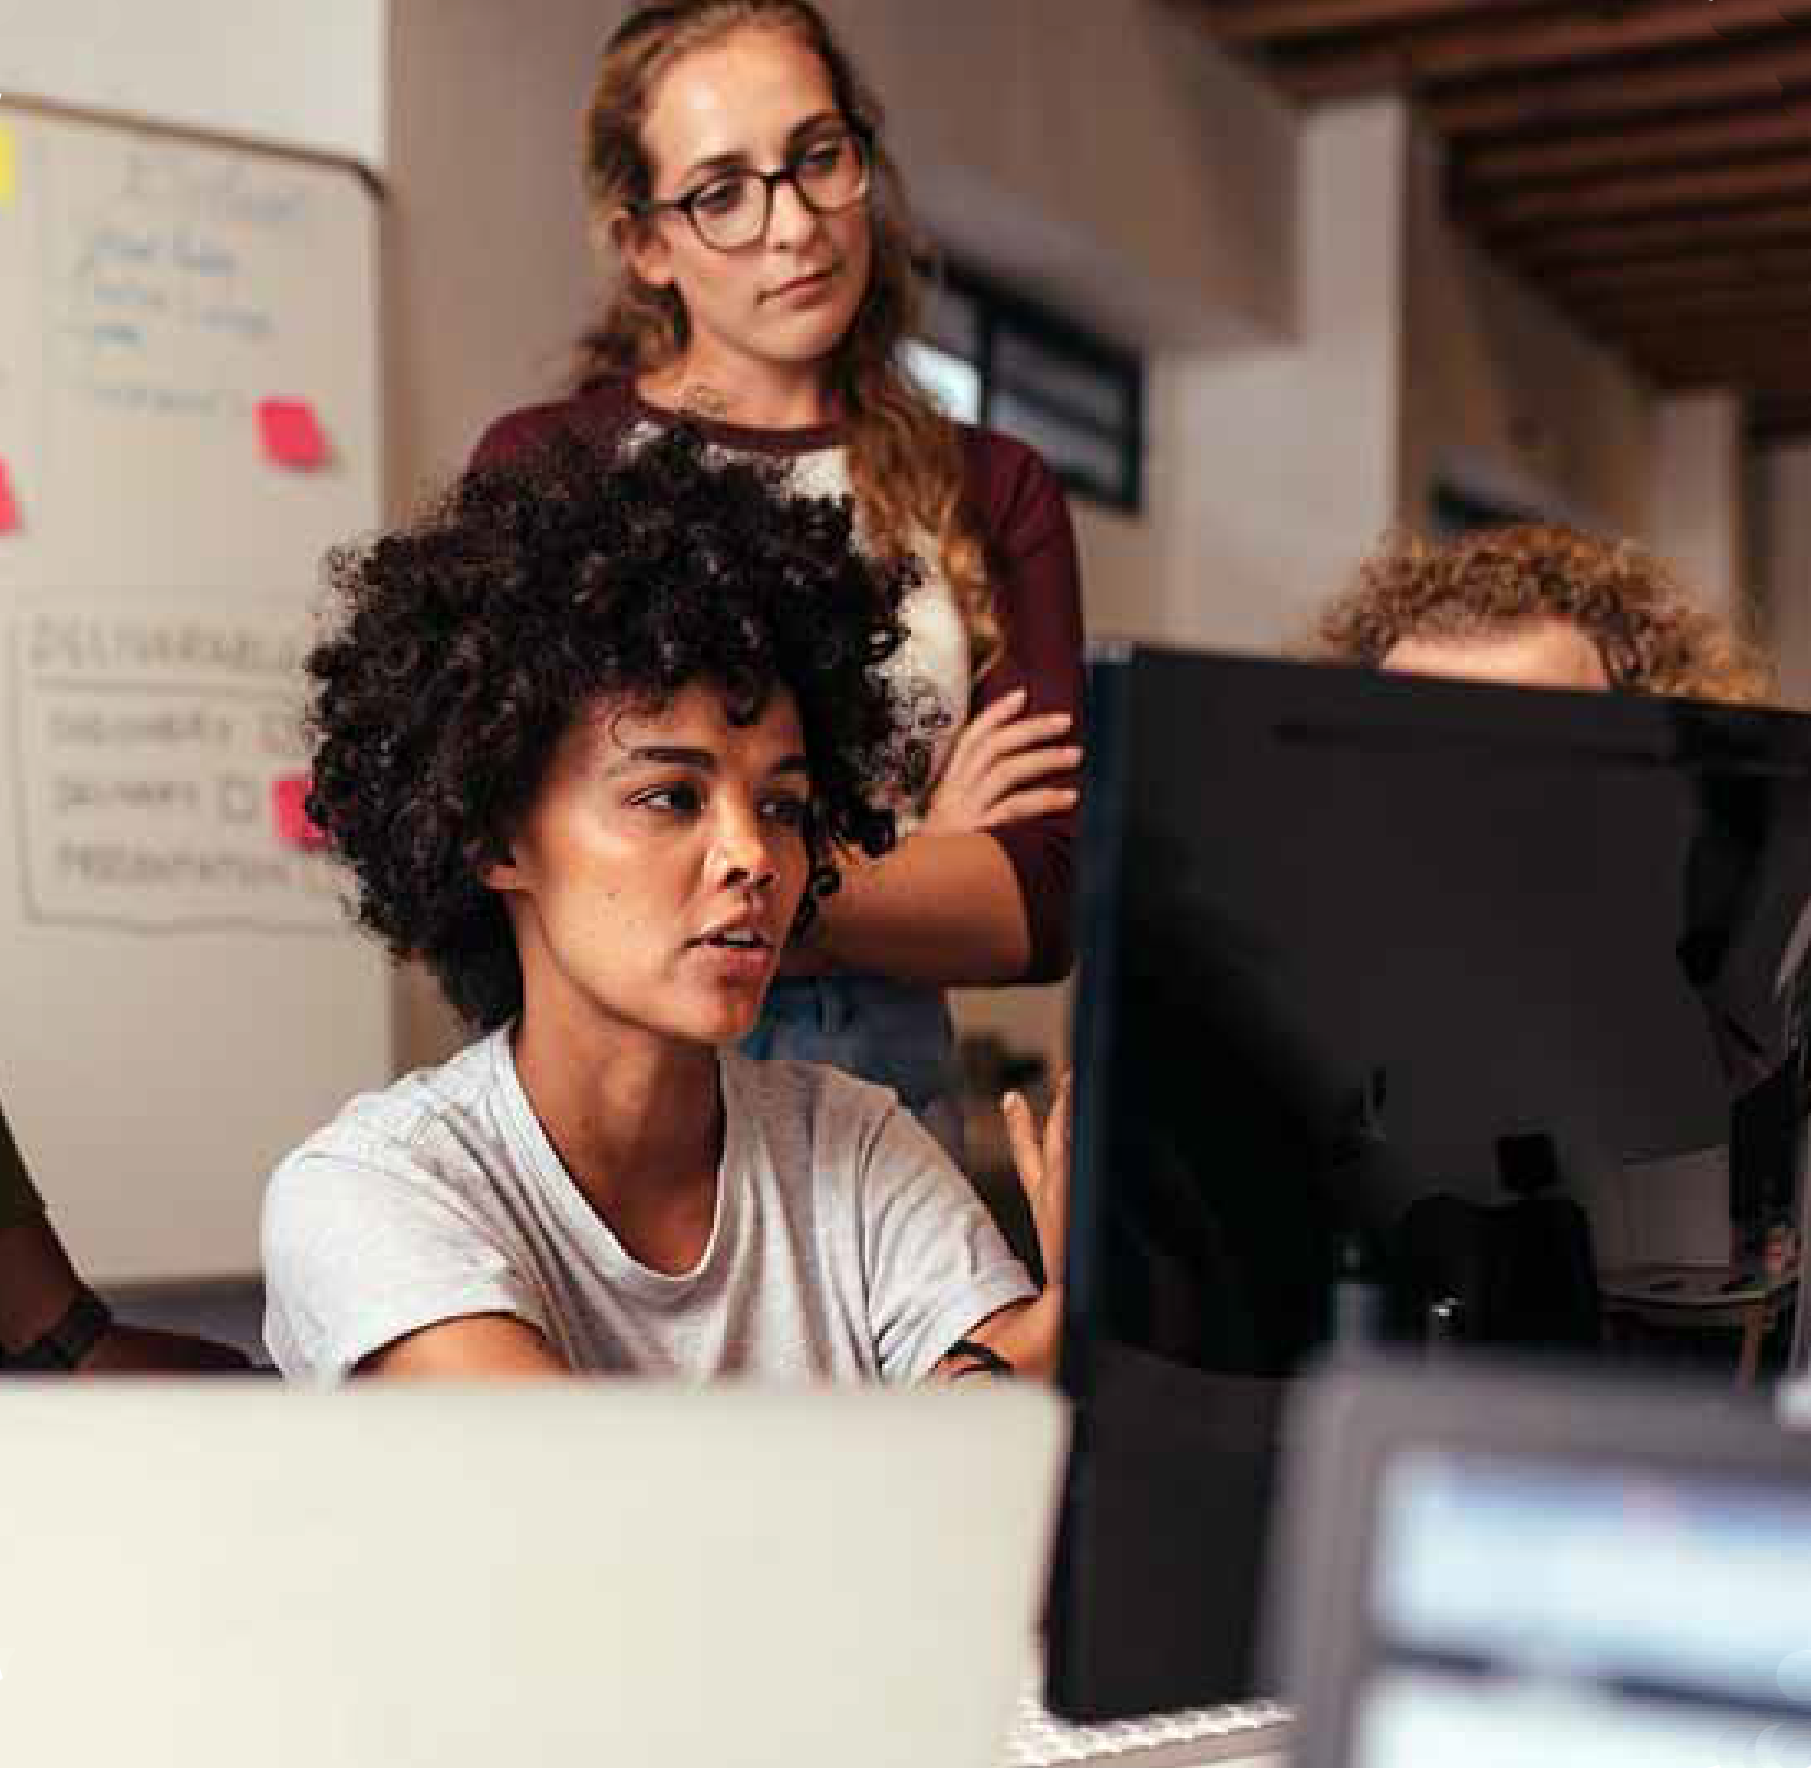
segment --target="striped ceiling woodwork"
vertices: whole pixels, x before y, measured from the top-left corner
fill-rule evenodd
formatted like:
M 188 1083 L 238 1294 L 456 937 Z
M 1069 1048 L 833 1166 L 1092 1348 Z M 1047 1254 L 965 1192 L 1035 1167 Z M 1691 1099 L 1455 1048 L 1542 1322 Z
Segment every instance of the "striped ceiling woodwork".
M 1811 434 L 1811 0 L 1278 0 L 1173 0 L 1224 45 L 1301 104 L 1386 92 L 1404 93 L 1446 144 L 1448 206 L 1456 222 L 1664 390 L 1727 386 L 1745 396 L 1755 430 L 1771 438 Z

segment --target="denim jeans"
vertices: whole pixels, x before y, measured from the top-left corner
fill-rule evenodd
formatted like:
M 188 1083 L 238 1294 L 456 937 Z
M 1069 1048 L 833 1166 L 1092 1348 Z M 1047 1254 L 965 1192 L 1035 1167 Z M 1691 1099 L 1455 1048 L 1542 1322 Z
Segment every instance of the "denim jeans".
M 868 976 L 837 975 L 814 978 L 782 978 L 771 987 L 759 1022 L 740 1047 L 746 1055 L 822 1062 L 894 1090 L 959 1164 L 962 1157 L 959 1075 L 952 1022 L 941 989 Z

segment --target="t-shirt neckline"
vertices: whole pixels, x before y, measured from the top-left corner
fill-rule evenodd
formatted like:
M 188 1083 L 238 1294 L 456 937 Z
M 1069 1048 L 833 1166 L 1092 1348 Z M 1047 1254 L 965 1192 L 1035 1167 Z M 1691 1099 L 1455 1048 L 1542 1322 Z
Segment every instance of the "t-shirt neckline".
M 582 1242 L 596 1249 L 606 1276 L 652 1304 L 677 1305 L 690 1296 L 730 1254 L 740 1213 L 740 1197 L 735 1175 L 746 1173 L 744 1110 L 731 1082 L 723 1051 L 716 1052 L 719 1094 L 724 1114 L 724 1133 L 711 1231 L 699 1260 L 691 1270 L 679 1273 L 660 1272 L 635 1258 L 581 1191 L 552 1144 L 521 1083 L 512 1054 L 513 1022 L 492 1035 L 492 1062 L 508 1126 L 526 1170 L 547 1192 Z

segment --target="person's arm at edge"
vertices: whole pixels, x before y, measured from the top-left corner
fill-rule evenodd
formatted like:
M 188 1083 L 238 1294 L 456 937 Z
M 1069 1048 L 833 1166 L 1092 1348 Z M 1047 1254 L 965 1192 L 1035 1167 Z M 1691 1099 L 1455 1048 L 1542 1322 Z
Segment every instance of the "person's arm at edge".
M 1004 848 L 990 833 L 912 836 L 879 861 L 843 858 L 839 888 L 824 901 L 792 973 L 849 971 L 942 987 L 1010 984 L 1025 980 L 1031 957 L 1031 935 L 1019 883 Z
M 52 1328 L 79 1296 L 83 1284 L 42 1208 L 37 1208 L 0 1228 L 0 1355 L 19 1352 Z
M 947 987 L 1058 981 L 1071 967 L 1071 856 L 1076 812 L 1071 808 L 979 833 L 915 835 L 879 861 L 847 867 L 841 888 L 826 901 L 808 950 L 829 966 Z M 1020 445 L 970 434 L 966 440 L 978 478 L 992 465 L 997 480 L 979 493 L 993 514 L 995 581 L 1006 639 L 1006 652 L 978 684 L 973 711 L 978 714 L 1016 688 L 1029 688 L 1027 714 L 1067 713 L 1072 721 L 1066 741 L 1080 742 L 1082 617 L 1076 548 L 1068 506 L 1054 475 L 1035 453 Z
M 18 1356 L 53 1330 L 82 1296 L 87 1288 L 37 1196 L 4 1118 L 0 1115 L 0 1192 L 6 1204 L 0 1223 L 0 1367 L 8 1355 Z M 190 1374 L 239 1371 L 249 1362 L 236 1348 L 200 1338 L 109 1322 L 72 1372 L 82 1376 L 149 1373 Z
M 1009 1093 L 1002 1104 L 1017 1173 L 1028 1200 L 1046 1277 L 1045 1288 L 1034 1298 L 1007 1304 L 968 1330 L 962 1338 L 985 1345 L 1008 1364 L 1014 1373 L 1052 1381 L 1058 1373 L 1063 1307 L 1070 1154 L 1070 1075 L 1061 1078 L 1041 1132 L 1023 1095 Z M 975 1371 L 973 1362 L 956 1346 L 932 1369 L 931 1380 L 959 1380 Z

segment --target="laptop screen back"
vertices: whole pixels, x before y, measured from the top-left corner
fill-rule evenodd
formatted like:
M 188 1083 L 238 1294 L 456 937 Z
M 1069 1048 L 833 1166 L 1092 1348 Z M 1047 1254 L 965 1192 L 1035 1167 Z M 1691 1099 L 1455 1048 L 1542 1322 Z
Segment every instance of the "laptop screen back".
M 1575 1371 L 1463 1357 L 1433 1368 L 1401 1357 L 1332 1364 L 1299 1385 L 1292 1404 L 1267 1620 L 1273 1672 L 1300 1716 L 1294 1768 L 1737 1768 L 1800 1768 L 1811 1759 L 1811 1438 L 1781 1428 L 1770 1407 L 1716 1382 Z
M 1574 1762 L 1609 1768 L 1712 1768 L 1713 1764 L 1801 1764 L 1811 1760 L 1811 1632 L 1805 1609 L 1811 1585 L 1811 1492 L 1678 1470 L 1569 1464 L 1558 1459 L 1417 1448 L 1384 1469 L 1366 1596 L 1371 1647 L 1354 1708 L 1351 1768 L 1522 1768 Z
M 0 1763 L 190 1768 L 483 1768 L 542 1763 L 990 1768 L 1023 1678 L 1065 1428 L 1059 1401 L 1028 1383 L 937 1393 L 726 1384 L 703 1391 L 628 1381 L 463 1388 L 376 1383 L 329 1395 L 251 1384 L 15 1383 L 0 1401 Z

